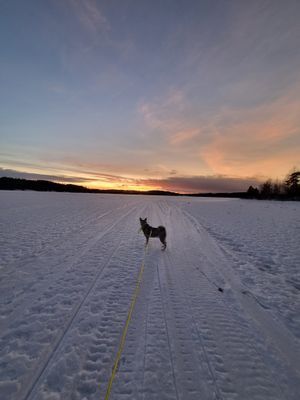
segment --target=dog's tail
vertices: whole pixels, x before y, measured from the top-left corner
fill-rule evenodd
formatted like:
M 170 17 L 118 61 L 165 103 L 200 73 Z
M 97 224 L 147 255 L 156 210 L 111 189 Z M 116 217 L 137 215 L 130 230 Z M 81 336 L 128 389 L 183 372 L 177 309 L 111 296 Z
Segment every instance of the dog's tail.
M 165 250 L 167 246 L 166 239 L 166 231 L 165 227 L 161 226 L 158 227 L 159 231 L 159 236 L 161 243 L 162 241 L 163 246 L 162 250 Z

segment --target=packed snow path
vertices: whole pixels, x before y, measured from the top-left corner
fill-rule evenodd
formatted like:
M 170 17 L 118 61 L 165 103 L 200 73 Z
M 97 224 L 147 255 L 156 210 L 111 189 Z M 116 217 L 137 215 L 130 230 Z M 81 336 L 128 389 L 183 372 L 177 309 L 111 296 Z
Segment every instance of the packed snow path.
M 86 195 L 75 194 L 2 192 L 0 196 L 1 249 L 0 294 L 0 399 L 8 400 L 104 399 L 106 390 L 141 264 L 145 260 L 143 280 L 130 324 L 118 371 L 112 389 L 110 399 L 177 400 L 204 399 L 298 399 L 300 391 L 299 304 L 299 204 L 255 202 L 134 196 Z M 154 226 L 163 225 L 167 228 L 167 250 L 162 253 L 159 239 L 151 239 L 146 256 L 144 252 L 145 239 L 139 231 L 139 217 L 148 217 L 148 222 Z M 270 234 L 269 242 L 260 250 L 266 234 Z M 258 216 L 257 221 L 249 220 L 250 214 Z M 268 224 L 264 216 L 269 214 L 272 218 Z

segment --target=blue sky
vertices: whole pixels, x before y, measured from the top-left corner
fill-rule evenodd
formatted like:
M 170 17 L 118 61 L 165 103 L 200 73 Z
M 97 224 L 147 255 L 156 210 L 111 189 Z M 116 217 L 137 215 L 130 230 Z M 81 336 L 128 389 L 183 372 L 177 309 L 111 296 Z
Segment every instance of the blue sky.
M 300 165 L 300 50 L 300 1 L 231 1 L 173 0 L 133 1 L 59 0 L 31 1 L 0 1 L 0 175 L 35 177 L 44 177 L 62 182 L 77 182 L 91 187 L 146 188 L 159 188 L 182 191 L 241 190 L 268 177 L 282 179 L 291 169 Z

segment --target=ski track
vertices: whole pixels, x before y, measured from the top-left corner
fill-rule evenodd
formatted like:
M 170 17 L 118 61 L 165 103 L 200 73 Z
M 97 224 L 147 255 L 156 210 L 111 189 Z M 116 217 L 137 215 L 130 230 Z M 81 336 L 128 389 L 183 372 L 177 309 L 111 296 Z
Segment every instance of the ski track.
M 49 357 L 47 359 L 45 364 L 35 379 L 33 384 L 28 394 L 23 398 L 27 399 L 39 381 L 42 380 L 42 376 L 43 374 L 56 352 L 63 352 L 59 347 L 63 340 L 73 323 L 73 322 L 86 302 L 90 300 L 89 297 L 105 269 L 110 263 L 112 260 L 114 255 L 119 249 L 121 239 L 117 239 L 117 244 L 111 250 L 111 252 L 108 257 L 108 261 L 104 263 L 103 267 L 98 269 L 96 276 L 95 276 L 85 292 L 82 298 L 76 306 L 74 310 L 69 318 L 67 323 L 64 329 L 61 334 L 57 339 L 54 346 L 50 353 Z M 121 218 L 112 225 L 112 229 L 116 223 L 120 222 L 124 218 Z M 110 229 L 101 235 L 102 238 Z M 131 213 L 127 213 L 125 216 Z M 97 241 L 99 240 L 97 237 Z
M 93 232 L 93 237 L 80 239 L 76 244 L 81 250 L 74 254 L 74 244 L 67 238 L 68 242 L 64 241 L 61 249 L 55 249 L 55 257 L 53 257 L 53 249 L 45 251 L 36 258 L 33 264 L 33 259 L 24 264 L 25 272 L 12 277 L 10 284 L 18 287 L 18 293 L 8 292 L 2 309 L 0 325 L 1 330 L 5 329 L 6 325 L 9 321 L 14 320 L 22 313 L 27 304 L 31 304 L 36 297 L 36 293 L 40 293 L 44 290 L 49 287 L 49 281 L 53 276 L 56 282 L 58 282 L 65 278 L 65 274 L 71 270 L 77 268 L 82 259 L 93 247 L 98 242 L 104 237 L 106 233 L 110 231 L 124 216 L 112 220 L 111 211 L 96 219 L 97 225 L 100 219 L 109 215 L 108 221 L 102 221 L 100 234 Z M 8 282 L 13 271 L 8 268 L 8 274 L 3 274 L 2 281 Z M 35 268 L 34 273 L 36 278 L 33 282 L 31 275 L 33 268 Z M 26 267 L 31 267 L 31 274 L 27 274 Z M 40 268 L 41 264 L 45 264 L 45 268 Z M 64 265 L 63 270 L 61 267 L 62 261 Z M 123 215 L 124 211 L 122 209 L 120 215 Z M 114 216 L 119 214 L 117 210 Z M 60 260 L 58 263 L 57 258 Z
M 48 194 L 26 193 L 27 198 L 7 192 L 1 200 L 8 210 L 0 212 L 0 226 L 6 227 L 10 219 L 16 222 L 7 228 L 7 236 L 1 235 L 0 242 L 6 247 L 1 256 L 0 283 L 1 294 L 0 345 L 0 398 L 4 400 L 86 400 L 103 399 L 114 362 L 141 264 L 145 259 L 145 269 L 141 286 L 128 331 L 125 345 L 110 397 L 115 400 L 190 400 L 194 399 L 221 400 L 239 399 L 246 400 L 296 400 L 300 391 L 299 356 L 299 342 L 272 308 L 272 304 L 247 286 L 235 267 L 241 258 L 239 252 L 230 247 L 198 218 L 196 201 L 190 208 L 190 200 L 140 196 L 91 196 L 50 194 L 54 204 L 43 204 Z M 162 253 L 158 239 L 152 239 L 144 255 L 144 236 L 138 233 L 138 219 L 147 216 L 153 227 L 161 224 L 167 227 L 167 250 Z M 14 255 L 18 243 L 22 243 L 19 251 Z M 39 235 L 43 237 L 34 245 Z M 42 221 L 34 224 L 34 218 Z M 225 292 L 217 291 L 220 286 Z M 31 233 L 30 224 L 35 227 Z
M 265 201 L 259 202 L 248 200 L 243 201 L 223 199 L 216 201 L 205 201 L 199 202 L 191 200 L 182 204 L 182 209 L 192 215 L 217 243 L 230 259 L 230 264 L 240 278 L 246 288 L 260 300 L 264 303 L 265 308 L 269 308 L 276 312 L 276 318 L 281 319 L 290 331 L 300 340 L 299 296 L 300 282 L 299 260 L 300 256 L 299 238 L 300 228 L 300 206 L 298 202 L 273 202 Z

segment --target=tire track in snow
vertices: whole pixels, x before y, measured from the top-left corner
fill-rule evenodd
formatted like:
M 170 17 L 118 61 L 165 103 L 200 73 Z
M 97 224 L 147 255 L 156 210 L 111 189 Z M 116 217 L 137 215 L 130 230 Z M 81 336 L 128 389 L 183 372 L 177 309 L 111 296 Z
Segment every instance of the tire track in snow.
M 164 313 L 162 300 L 157 271 L 157 266 L 158 260 L 161 256 L 160 245 L 151 239 L 145 261 L 145 270 L 142 284 L 131 322 L 129 327 L 121 364 L 113 386 L 111 397 L 113 399 L 142 400 L 172 400 L 176 399 L 176 392 L 174 386 L 174 377 L 172 369 L 168 344 L 167 328 Z M 157 216 L 157 199 L 151 199 L 146 208 L 146 213 L 141 217 L 148 217 L 148 221 L 152 223 Z
M 80 265 L 70 274 L 66 270 L 57 276 L 54 274 L 55 282 L 52 283 L 44 297 L 41 297 L 40 305 L 31 304 L 31 311 L 26 318 L 20 315 L 20 318 L 14 320 L 11 326 L 1 338 L 1 343 L 6 343 L 1 353 L 2 360 L 9 360 L 10 368 L 6 371 L 19 369 L 20 362 L 26 364 L 26 369 L 20 371 L 18 379 L 18 393 L 15 398 L 13 395 L 8 395 L 8 400 L 24 398 L 25 388 L 40 375 L 41 367 L 39 360 L 48 359 L 53 347 L 57 348 L 65 334 L 65 329 L 60 327 L 65 327 L 66 321 L 72 323 L 79 310 L 78 304 L 82 306 L 81 300 L 78 303 L 78 292 L 81 299 L 86 292 L 86 281 L 89 285 L 94 284 L 93 277 L 94 273 L 102 257 L 105 266 L 111 258 L 111 253 L 115 248 L 108 243 L 105 251 L 105 246 L 101 245 L 100 259 L 95 259 L 92 254 L 88 254 L 92 261 L 83 260 L 86 265 L 83 265 L 84 271 Z M 120 240 L 121 234 L 126 236 L 126 229 L 122 229 L 116 236 L 115 227 L 117 223 L 122 223 L 123 218 L 128 221 L 129 214 L 133 212 L 135 208 L 131 208 L 127 213 L 113 222 L 108 229 L 98 235 L 97 240 L 93 240 L 94 247 L 107 234 L 109 242 L 112 236 Z M 61 304 L 64 297 L 68 300 L 68 304 L 65 308 L 61 308 Z M 9 351 L 10 347 L 17 349 L 12 358 Z M 36 356 L 29 357 L 35 347 Z M 34 374 L 35 378 L 30 378 L 35 367 L 36 370 Z M 55 329 L 52 321 L 57 321 Z M 53 326 L 49 332 L 47 326 Z M 75 313 L 73 304 L 76 300 Z M 105 257 L 109 260 L 105 263 Z M 65 280 L 65 289 L 63 286 Z M 29 396 L 26 393 L 25 398 Z
M 190 320 L 190 311 L 176 278 L 169 274 L 170 266 L 164 259 L 168 252 L 162 253 L 158 242 L 154 240 L 150 242 L 149 254 L 146 261 L 144 281 L 132 322 L 129 328 L 124 353 L 128 365 L 121 366 L 116 381 L 112 398 L 137 399 L 153 400 L 158 399 L 197 399 L 201 398 L 210 399 L 216 399 L 217 389 L 209 372 L 203 351 L 195 351 L 194 341 L 200 341 Z M 152 205 L 148 221 L 158 223 L 166 218 L 170 213 L 166 202 L 161 200 Z M 126 396 L 122 389 L 127 385 L 128 392 Z M 139 373 L 140 367 L 144 365 L 144 373 Z M 143 332 L 139 327 L 143 319 Z M 141 355 L 141 349 L 146 353 Z
M 198 250 L 202 238 L 198 236 L 199 241 L 197 250 L 197 235 L 192 233 L 189 237 L 190 247 L 184 247 L 181 253 L 176 255 L 188 267 L 188 273 L 182 275 L 182 282 L 186 284 L 186 290 L 189 294 L 195 318 L 202 324 L 198 327 L 204 331 L 204 342 L 212 359 L 220 384 L 221 389 L 225 398 L 234 396 L 233 387 L 236 392 L 237 398 L 250 399 L 285 398 L 284 392 L 288 393 L 286 378 L 281 379 L 279 371 L 274 373 L 271 357 L 265 354 L 269 344 L 263 341 L 253 327 L 253 320 L 246 320 L 241 309 L 238 314 L 232 306 L 232 298 L 230 301 L 225 295 L 218 293 L 214 287 L 201 275 L 197 274 L 197 268 L 205 268 L 202 259 L 203 254 Z M 177 225 L 186 232 L 193 232 L 193 227 L 183 215 L 181 211 L 177 209 L 176 219 L 181 222 Z M 232 382 L 230 392 L 226 386 L 226 374 Z M 208 257 L 215 256 L 212 251 Z M 295 398 L 293 394 L 289 394 L 290 398 Z M 188 255 L 193 253 L 193 259 Z M 206 251 L 210 248 L 205 246 Z
M 49 256 L 53 252 L 53 248 L 57 249 L 57 246 L 61 245 L 65 246 L 61 250 L 65 252 L 66 241 L 74 245 L 74 236 L 70 236 L 75 233 L 77 237 L 82 232 L 86 233 L 86 227 L 93 224 L 93 228 L 100 221 L 107 216 L 114 213 L 118 210 L 126 209 L 126 205 L 123 205 L 113 210 L 109 210 L 99 215 L 99 211 L 93 211 L 91 216 L 86 217 L 82 222 L 76 220 L 71 222 L 75 225 L 67 226 L 67 232 L 61 231 L 60 234 L 65 236 L 52 239 L 51 240 L 47 239 L 47 247 L 44 249 L 35 250 L 33 257 L 28 254 L 25 260 L 23 256 L 21 260 L 15 260 L 10 263 L 6 263 L 6 267 L 5 280 L 7 281 L 10 277 L 14 275 L 16 269 L 26 269 L 27 266 L 32 266 L 33 260 L 36 264 L 41 258 Z M 51 220 L 58 220 L 61 224 L 61 221 L 59 220 L 60 214 L 52 216 Z
M 37 388 L 30 398 L 35 399 L 46 399 L 51 393 L 54 397 L 58 391 L 65 399 L 72 395 L 72 399 L 93 398 L 101 398 L 105 387 L 104 383 L 108 380 L 110 368 L 114 359 L 114 349 L 117 348 L 119 336 L 122 331 L 125 316 L 128 310 L 128 304 L 131 294 L 131 289 L 134 285 L 135 274 L 133 272 L 137 270 L 137 265 L 131 261 L 132 253 L 128 251 L 128 246 L 131 250 L 137 247 L 136 226 L 132 226 L 131 218 L 127 218 L 122 229 L 118 248 L 113 244 L 114 250 L 103 271 L 96 281 L 82 305 L 73 323 L 67 331 L 68 337 L 62 340 L 58 351 L 54 354 L 47 370 L 39 380 Z M 57 370 L 64 371 L 64 379 L 57 375 Z M 72 366 L 71 371 L 64 370 L 68 362 Z
M 43 375 L 55 354 L 58 350 L 60 345 L 64 339 L 68 332 L 75 319 L 94 288 L 105 269 L 109 264 L 111 260 L 114 255 L 118 250 L 121 242 L 121 236 L 117 240 L 117 245 L 113 248 L 112 252 L 109 256 L 108 260 L 97 273 L 96 275 L 81 299 L 76 306 L 69 317 L 65 326 L 61 333 L 57 338 L 47 358 L 42 367 L 38 372 L 33 382 L 27 392 L 23 398 L 25 400 L 29 399 L 35 388 L 38 385 L 39 381 L 43 379 Z M 108 233 L 120 222 L 127 217 L 133 212 L 134 208 L 129 211 L 122 217 L 113 223 L 110 228 L 106 229 L 104 233 L 103 231 L 96 239 L 94 239 L 92 244 L 90 243 L 83 253 L 85 253 L 95 244 Z
M 197 231 L 199 236 L 205 237 L 205 247 L 215 253 L 216 259 L 220 267 L 219 272 L 225 280 L 228 288 L 244 310 L 255 322 L 262 335 L 272 342 L 274 350 L 276 350 L 291 375 L 298 375 L 298 381 L 300 378 L 300 349 L 298 344 L 293 336 L 287 328 L 277 319 L 271 313 L 267 308 L 251 291 L 248 287 L 243 284 L 239 278 L 234 272 L 230 264 L 231 256 L 223 245 L 218 243 L 207 231 L 190 213 L 183 211 Z M 208 256 L 203 254 L 214 271 L 216 270 Z M 299 382 L 299 391 L 300 389 L 300 380 Z
M 159 279 L 157 272 L 157 253 L 154 257 L 150 256 L 146 264 L 148 274 L 145 278 L 144 287 L 141 292 L 138 306 L 135 313 L 133 322 L 128 333 L 128 343 L 135 341 L 135 345 L 140 340 L 140 345 L 129 348 L 129 345 L 125 349 L 124 355 L 127 359 L 127 354 L 132 351 L 132 358 L 127 368 L 133 371 L 132 377 L 135 381 L 134 385 L 136 388 L 135 395 L 127 399 L 132 399 L 155 400 L 159 398 L 161 400 L 171 400 L 178 399 L 178 395 L 176 391 L 174 372 L 171 356 L 169 342 L 169 334 L 166 322 L 161 289 Z M 138 337 L 140 329 L 138 328 L 144 314 L 146 307 L 148 308 L 142 339 Z M 117 385 L 117 389 L 123 386 L 123 369 L 122 367 Z M 144 365 L 144 370 L 139 375 L 138 371 L 139 365 Z M 139 349 L 143 349 L 144 354 L 139 353 Z M 116 390 L 117 394 L 121 390 Z
M 141 396 L 143 400 L 145 399 L 145 378 L 146 358 L 147 347 L 148 327 L 149 309 L 149 305 L 147 301 L 146 307 L 145 320 L 144 337 L 144 341 L 143 352 L 144 350 L 142 369 L 142 391 L 141 389 L 142 396 Z
M 191 325 L 195 343 L 194 349 L 195 348 L 198 355 L 199 361 L 203 372 L 203 376 L 210 390 L 210 395 L 206 394 L 206 398 L 223 399 L 223 397 L 220 392 L 217 381 L 215 371 L 212 365 L 203 342 L 203 339 L 199 330 L 197 324 L 193 311 L 193 309 L 187 296 L 184 289 L 182 287 L 182 282 L 177 280 L 177 284 L 182 294 L 186 308 L 185 312 L 190 316 L 189 324 Z M 168 252 L 166 256 L 167 257 L 169 268 L 171 268 L 176 262 Z M 167 268 L 165 263 L 164 268 Z
M 163 270 L 167 273 L 170 282 L 172 277 L 176 282 L 176 292 L 179 298 L 179 293 L 182 299 L 182 311 L 184 315 L 189 316 L 186 326 L 190 326 L 195 344 L 195 349 L 197 350 L 200 369 L 200 374 L 207 384 L 201 387 L 204 393 L 204 398 L 215 399 L 221 399 L 223 398 L 220 392 L 217 381 L 215 372 L 212 366 L 207 353 L 193 313 L 191 305 L 187 296 L 186 292 L 182 286 L 182 280 L 178 278 L 178 274 L 172 274 L 172 266 L 177 263 L 172 252 L 165 252 L 162 262 Z M 166 201 L 165 204 L 161 203 L 160 208 L 164 215 L 167 222 L 172 227 L 172 222 L 171 218 L 174 218 L 174 211 L 179 209 L 173 207 L 173 216 L 171 216 L 172 210 L 169 204 Z M 170 230 L 170 237 L 172 242 L 172 234 L 174 230 Z M 184 250 L 184 243 L 182 246 Z
M 31 307 L 36 297 L 36 293 L 43 293 L 49 286 L 49 278 L 53 277 L 56 282 L 60 281 L 64 277 L 66 273 L 71 271 L 79 260 L 108 233 L 124 218 L 124 214 L 120 217 L 118 216 L 112 224 L 111 219 L 107 221 L 106 225 L 101 233 L 84 241 L 83 243 L 80 243 L 80 249 L 74 256 L 74 243 L 71 243 L 71 247 L 69 251 L 70 255 L 69 256 L 64 254 L 63 258 L 61 257 L 56 253 L 55 255 L 60 261 L 51 266 L 51 270 L 48 266 L 48 272 L 40 268 L 40 260 L 38 259 L 33 262 L 37 265 L 36 269 L 41 270 L 39 274 L 37 274 L 34 282 L 32 284 L 32 278 L 28 274 L 28 279 L 30 278 L 30 287 L 24 287 L 23 292 L 26 296 L 25 300 L 21 295 L 19 300 L 13 299 L 13 307 L 11 311 L 8 307 L 8 299 L 6 299 L 5 308 L 9 318 L 0 322 L 0 328 L 3 333 L 8 328 L 11 322 L 16 320 L 26 312 L 27 308 Z M 113 213 L 113 211 L 102 214 L 102 217 L 106 217 Z M 64 260 L 65 267 L 61 269 L 62 259 Z M 43 263 L 49 262 L 47 258 L 46 260 L 42 260 Z M 61 252 L 65 253 L 65 248 L 63 248 Z M 50 252 L 48 249 L 44 256 Z M 6 278 L 5 281 L 7 285 Z
M 181 288 L 181 285 L 171 271 L 174 266 L 170 261 L 169 254 L 166 253 L 166 257 L 161 261 L 157 267 L 158 274 L 162 276 L 161 280 L 166 282 L 163 286 L 161 283 L 162 302 L 165 303 L 165 320 L 169 327 L 170 334 L 169 338 L 170 346 L 170 356 L 174 359 L 173 364 L 174 372 L 174 379 L 178 387 L 178 399 L 224 399 L 220 393 L 214 371 L 212 370 L 210 362 L 200 337 L 192 315 L 190 306 Z
M 178 392 L 179 392 L 176 380 L 175 374 L 174 361 L 174 357 L 172 353 L 173 353 L 170 341 L 170 336 L 167 319 L 165 302 L 163 296 L 162 285 L 159 271 L 158 264 L 157 265 L 157 272 L 159 287 L 160 295 L 162 303 L 162 307 L 166 332 L 167 336 L 168 349 L 169 351 L 170 358 L 172 369 L 172 373 L 174 386 L 177 400 L 179 399 L 179 395 Z

